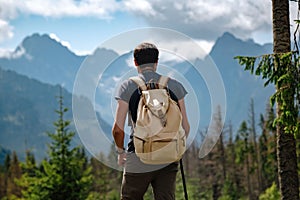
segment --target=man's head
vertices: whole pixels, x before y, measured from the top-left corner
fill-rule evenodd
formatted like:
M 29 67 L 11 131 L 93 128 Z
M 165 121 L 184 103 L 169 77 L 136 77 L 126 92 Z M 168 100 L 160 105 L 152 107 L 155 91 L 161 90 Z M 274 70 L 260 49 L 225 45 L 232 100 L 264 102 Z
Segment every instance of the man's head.
M 134 57 L 135 65 L 141 68 L 142 69 L 146 67 L 156 67 L 158 60 L 159 52 L 157 48 L 154 44 L 148 43 L 142 43 L 136 47 L 134 51 Z

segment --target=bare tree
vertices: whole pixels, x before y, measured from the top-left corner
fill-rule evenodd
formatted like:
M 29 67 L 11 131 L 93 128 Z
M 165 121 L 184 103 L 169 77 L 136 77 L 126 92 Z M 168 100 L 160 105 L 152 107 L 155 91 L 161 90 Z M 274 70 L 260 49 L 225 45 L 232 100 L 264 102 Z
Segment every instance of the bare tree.
M 257 177 L 258 189 L 258 194 L 259 194 L 263 191 L 262 188 L 262 184 L 261 171 L 260 167 L 261 165 L 260 158 L 259 147 L 257 143 L 257 138 L 256 125 L 255 114 L 254 105 L 254 101 L 251 97 L 249 116 L 250 132 L 252 139 L 253 146 L 254 148 L 253 159 L 253 163 L 255 170 L 256 168 L 257 174 L 256 172 Z

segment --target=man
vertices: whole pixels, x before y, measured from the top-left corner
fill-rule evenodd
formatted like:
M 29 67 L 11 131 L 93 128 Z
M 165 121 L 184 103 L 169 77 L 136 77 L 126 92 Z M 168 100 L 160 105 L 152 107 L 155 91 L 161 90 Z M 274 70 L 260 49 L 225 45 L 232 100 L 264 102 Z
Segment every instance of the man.
M 178 162 L 171 163 L 166 165 L 148 165 L 141 162 L 134 153 L 134 149 L 133 136 L 134 132 L 132 124 L 136 122 L 137 114 L 137 109 L 140 96 L 140 92 L 136 83 L 129 79 L 122 83 L 116 95 L 117 105 L 115 120 L 112 131 L 118 154 L 118 164 L 124 167 L 124 171 L 121 192 L 121 200 L 142 200 L 145 193 L 149 185 L 152 185 L 154 196 L 156 200 L 175 200 L 175 188 L 176 174 L 178 170 Z M 134 53 L 134 62 L 140 77 L 145 81 L 145 83 L 153 82 L 157 83 L 161 75 L 156 72 L 158 61 L 159 52 L 156 46 L 150 43 L 142 43 L 135 48 Z M 183 86 L 177 81 L 170 78 L 167 84 L 171 98 L 179 103 L 178 105 L 182 114 L 182 126 L 187 137 L 188 135 L 190 127 L 188 122 L 184 100 L 184 98 L 187 93 Z M 127 112 L 131 128 L 131 133 L 130 140 L 128 144 L 127 154 L 124 147 L 124 128 Z

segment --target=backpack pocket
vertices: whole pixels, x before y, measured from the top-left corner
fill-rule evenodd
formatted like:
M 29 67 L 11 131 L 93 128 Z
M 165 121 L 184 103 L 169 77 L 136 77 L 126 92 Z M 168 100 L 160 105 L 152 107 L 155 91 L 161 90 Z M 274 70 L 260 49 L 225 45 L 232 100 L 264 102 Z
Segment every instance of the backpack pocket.
M 169 163 L 177 161 L 178 159 L 179 146 L 178 143 L 179 141 L 176 139 L 170 139 L 168 140 L 163 140 L 153 141 L 152 143 L 152 147 L 151 158 L 152 162 L 159 163 Z
M 179 160 L 182 156 L 186 148 L 185 140 L 185 136 L 179 135 L 175 133 L 169 133 L 169 134 L 174 136 L 175 134 L 175 137 L 163 138 L 159 138 L 155 137 L 151 138 L 147 138 L 150 140 L 144 140 L 138 137 L 134 137 L 135 152 L 142 162 L 146 163 L 147 164 L 165 164 L 174 162 Z

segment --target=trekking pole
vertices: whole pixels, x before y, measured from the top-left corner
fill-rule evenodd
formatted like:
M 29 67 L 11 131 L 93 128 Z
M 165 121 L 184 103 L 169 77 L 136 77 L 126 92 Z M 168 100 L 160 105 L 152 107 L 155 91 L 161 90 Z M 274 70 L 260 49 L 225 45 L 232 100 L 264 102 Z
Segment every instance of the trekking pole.
M 182 159 L 180 159 L 180 167 L 182 179 L 184 192 L 185 200 L 188 200 L 188 196 L 186 184 L 185 179 L 184 171 L 183 166 Z

